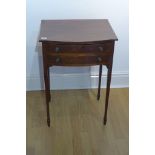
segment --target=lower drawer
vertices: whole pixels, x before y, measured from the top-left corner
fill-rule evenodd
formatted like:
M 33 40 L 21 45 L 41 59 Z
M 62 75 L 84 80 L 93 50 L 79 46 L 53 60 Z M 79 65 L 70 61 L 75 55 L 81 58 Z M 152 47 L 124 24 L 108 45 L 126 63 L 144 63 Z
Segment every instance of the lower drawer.
M 84 66 L 95 65 L 99 65 L 101 64 L 106 65 L 110 63 L 110 56 L 51 56 L 47 58 L 48 65 L 63 66 L 81 66 L 86 65 Z

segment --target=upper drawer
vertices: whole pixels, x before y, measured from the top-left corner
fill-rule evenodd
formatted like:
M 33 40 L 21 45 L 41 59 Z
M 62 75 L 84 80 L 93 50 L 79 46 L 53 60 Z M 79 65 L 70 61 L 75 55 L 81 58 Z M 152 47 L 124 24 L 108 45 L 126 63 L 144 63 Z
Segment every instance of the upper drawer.
M 45 47 L 45 51 L 48 53 L 68 53 L 79 52 L 77 53 L 93 52 L 97 53 L 106 52 L 112 53 L 113 51 L 113 42 L 108 42 L 101 44 L 52 44 L 49 42 L 50 43 L 46 43 Z

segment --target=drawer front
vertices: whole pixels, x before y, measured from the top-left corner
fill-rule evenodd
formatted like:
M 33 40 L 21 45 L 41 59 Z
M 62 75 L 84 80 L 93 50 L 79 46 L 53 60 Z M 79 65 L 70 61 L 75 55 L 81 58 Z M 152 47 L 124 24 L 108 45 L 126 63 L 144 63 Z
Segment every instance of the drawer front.
M 106 65 L 110 63 L 111 57 L 109 56 L 68 56 L 70 55 L 66 56 L 61 56 L 61 55 L 59 56 L 51 56 L 47 58 L 48 65 L 63 66 L 81 66 L 86 65 L 84 66 L 94 65 L 98 65 L 103 64 L 103 65 L 105 64 Z
M 112 53 L 113 51 L 113 42 L 106 42 L 102 44 L 75 44 L 71 45 L 67 44 L 55 44 L 47 43 L 46 46 L 46 51 L 49 53 L 77 53 L 75 52 L 80 53 L 90 53 L 94 52 L 101 53 L 105 52 Z

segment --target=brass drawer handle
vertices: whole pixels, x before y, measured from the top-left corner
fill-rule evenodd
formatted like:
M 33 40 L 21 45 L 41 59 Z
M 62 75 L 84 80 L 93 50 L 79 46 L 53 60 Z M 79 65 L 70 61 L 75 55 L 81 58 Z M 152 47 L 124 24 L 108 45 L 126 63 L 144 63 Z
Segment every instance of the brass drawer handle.
M 59 63 L 61 60 L 58 56 L 56 59 L 56 63 Z
M 98 62 L 102 62 L 102 58 L 101 57 L 97 57 Z
M 103 47 L 101 46 L 98 47 L 100 51 L 103 51 Z
M 56 52 L 59 52 L 60 50 L 59 46 L 58 48 L 57 46 L 55 49 Z

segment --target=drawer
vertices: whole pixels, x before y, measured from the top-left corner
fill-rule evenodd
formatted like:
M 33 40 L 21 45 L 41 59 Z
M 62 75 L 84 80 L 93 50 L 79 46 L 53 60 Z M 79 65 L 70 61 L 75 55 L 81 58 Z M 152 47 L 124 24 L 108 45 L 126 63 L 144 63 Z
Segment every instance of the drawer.
M 55 44 L 47 43 L 46 45 L 46 49 L 47 53 L 71 53 L 75 52 L 80 53 L 90 53 L 92 52 L 99 53 L 97 52 L 101 53 L 105 52 L 112 53 L 113 49 L 113 42 L 106 42 L 102 44 L 87 44 L 89 43 L 85 44 Z
M 111 57 L 109 56 L 86 56 L 82 55 L 74 56 L 66 55 L 68 56 L 63 56 L 59 55 L 61 56 L 51 56 L 47 58 L 48 65 L 63 66 L 81 66 L 86 65 L 84 66 L 94 65 L 98 65 L 103 64 L 103 65 L 105 64 L 106 65 L 110 63 Z

